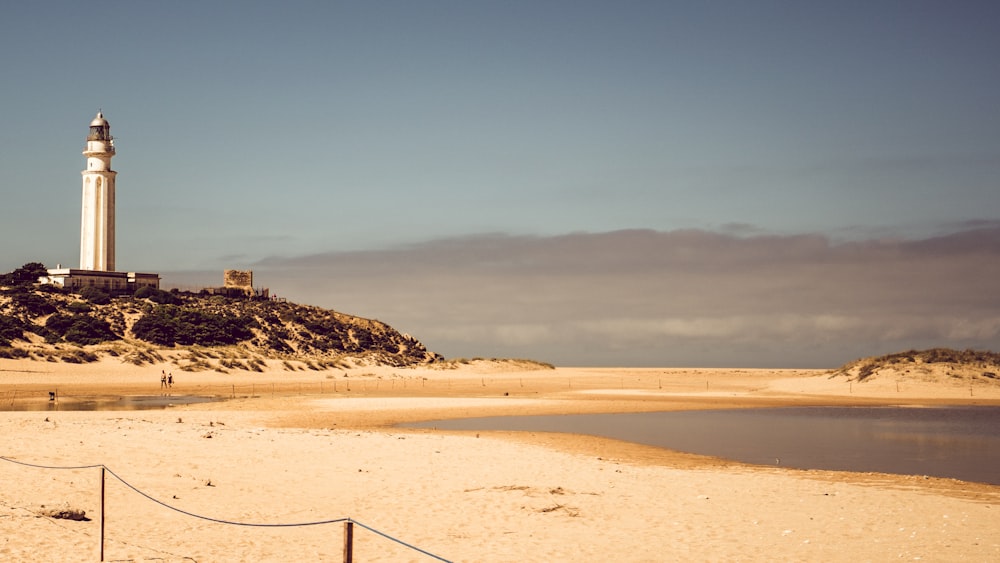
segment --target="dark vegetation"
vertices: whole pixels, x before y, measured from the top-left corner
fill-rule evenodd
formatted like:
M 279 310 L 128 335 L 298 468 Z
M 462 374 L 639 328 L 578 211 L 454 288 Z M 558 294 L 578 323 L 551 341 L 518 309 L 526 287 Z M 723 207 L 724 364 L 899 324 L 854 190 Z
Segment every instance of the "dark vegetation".
M 88 346 L 115 343 L 133 348 L 127 351 L 98 350 L 137 363 L 158 360 L 151 348 L 239 346 L 250 357 L 303 360 L 317 366 L 335 365 L 343 358 L 363 358 L 369 362 L 400 366 L 439 360 L 439 356 L 429 352 L 421 343 L 383 323 L 312 306 L 141 288 L 133 295 L 113 297 L 99 288 L 84 288 L 76 295 L 57 287 L 37 284 L 37 278 L 47 272 L 42 264 L 32 263 L 0 277 L 0 357 L 26 357 L 39 346 Z M 61 361 L 93 361 L 97 357 L 91 352 L 61 355 Z M 261 366 L 248 361 L 241 366 L 259 370 Z
M 30 287 L 36 284 L 41 276 L 46 276 L 48 272 L 46 267 L 40 263 L 35 262 L 29 263 L 6 274 L 0 274 L 0 286 L 9 287 Z
M 24 338 L 25 327 L 24 323 L 17 318 L 13 317 L 0 316 L 0 346 L 10 346 L 12 341 Z
M 46 331 L 42 333 L 48 343 L 53 343 L 63 341 L 83 346 L 121 339 L 119 335 L 115 334 L 106 320 L 81 313 L 68 315 L 57 313 L 48 317 L 45 323 Z
M 178 296 L 171 292 L 149 287 L 142 287 L 135 291 L 134 297 L 138 299 L 147 299 L 155 303 L 163 305 L 179 305 L 182 301 Z
M 111 296 L 104 290 L 94 287 L 82 287 L 79 293 L 80 297 L 95 305 L 108 305 L 111 301 Z
M 132 325 L 132 332 L 139 339 L 162 346 L 187 345 L 217 346 L 226 345 L 233 345 L 253 337 L 252 329 L 259 326 L 254 318 L 241 318 L 233 314 L 205 312 L 190 306 L 186 308 L 175 305 L 159 305 L 146 313 Z

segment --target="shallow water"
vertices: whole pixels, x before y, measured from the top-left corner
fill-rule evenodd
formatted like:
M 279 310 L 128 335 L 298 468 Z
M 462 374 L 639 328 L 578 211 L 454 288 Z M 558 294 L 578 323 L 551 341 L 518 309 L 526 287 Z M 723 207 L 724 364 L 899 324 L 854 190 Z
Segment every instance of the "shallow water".
M 900 407 L 797 407 L 785 408 L 586 415 L 495 417 L 425 422 L 405 426 L 462 430 L 520 430 L 588 434 L 761 465 L 778 465 L 797 468 L 926 475 L 995 484 L 1000 484 L 1000 407 L 944 407 L 922 408 Z
M 150 395 L 148 396 L 84 396 L 60 397 L 56 400 L 39 400 L 15 401 L 11 403 L 0 405 L 0 411 L 120 411 L 164 409 L 176 405 L 194 404 L 224 400 L 224 398 L 215 397 L 177 395 Z

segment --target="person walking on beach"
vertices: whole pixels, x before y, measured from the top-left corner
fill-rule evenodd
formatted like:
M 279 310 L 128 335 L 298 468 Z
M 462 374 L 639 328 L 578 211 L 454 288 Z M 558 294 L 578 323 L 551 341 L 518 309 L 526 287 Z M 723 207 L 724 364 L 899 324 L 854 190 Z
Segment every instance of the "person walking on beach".
M 161 385 L 161 389 L 166 388 L 167 386 L 167 378 L 166 373 L 161 371 L 161 381 L 160 379 Z
M 167 385 L 168 387 L 172 387 L 173 382 L 172 371 L 168 376 L 167 381 Z

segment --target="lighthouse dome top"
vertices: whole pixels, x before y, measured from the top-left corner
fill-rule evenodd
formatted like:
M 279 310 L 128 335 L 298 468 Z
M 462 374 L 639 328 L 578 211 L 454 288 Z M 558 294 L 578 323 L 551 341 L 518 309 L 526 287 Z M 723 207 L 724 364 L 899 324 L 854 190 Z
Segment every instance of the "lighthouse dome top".
M 104 119 L 103 112 L 99 111 L 96 116 L 91 122 L 89 128 L 89 133 L 87 137 L 88 145 L 88 150 L 99 152 L 113 152 L 113 144 L 109 144 L 113 138 L 110 133 L 110 127 L 108 121 Z M 91 141 L 105 142 L 105 146 L 90 145 Z

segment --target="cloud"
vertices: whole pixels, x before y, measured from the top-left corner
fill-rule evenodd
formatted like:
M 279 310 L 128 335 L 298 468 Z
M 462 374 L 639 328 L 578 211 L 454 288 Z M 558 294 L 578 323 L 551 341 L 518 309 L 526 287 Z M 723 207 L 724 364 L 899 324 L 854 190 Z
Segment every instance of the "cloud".
M 528 356 L 561 364 L 638 365 L 817 366 L 832 367 L 861 356 L 929 346 L 996 348 L 1000 340 L 1000 229 L 998 222 L 982 222 L 962 231 L 915 240 L 873 239 L 836 243 L 821 235 L 760 235 L 746 226 L 723 233 L 695 230 L 668 231 L 634 230 L 541 237 L 492 234 L 437 240 L 377 251 L 327 253 L 293 258 L 272 257 L 254 265 L 256 282 L 289 299 L 383 320 L 423 341 L 429 348 L 449 356 Z

